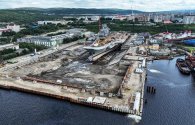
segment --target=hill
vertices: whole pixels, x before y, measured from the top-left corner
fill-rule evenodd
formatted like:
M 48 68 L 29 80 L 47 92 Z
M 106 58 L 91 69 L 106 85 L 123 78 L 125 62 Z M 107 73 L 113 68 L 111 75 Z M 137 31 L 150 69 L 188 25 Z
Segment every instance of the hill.
M 78 15 L 86 15 L 84 14 L 88 15 L 91 14 L 102 15 L 106 15 L 110 14 L 108 15 L 117 14 L 129 14 L 133 11 L 131 10 L 115 9 L 100 9 L 90 8 L 92 9 L 86 8 L 49 8 L 45 9 L 39 8 L 20 8 L 16 9 L 13 10 L 21 11 L 36 12 L 51 14 L 60 15 L 73 15 L 71 14 Z M 142 11 L 134 10 L 133 9 L 134 13 L 142 13 Z
M 18 24 L 24 24 L 38 21 L 39 20 L 54 20 L 61 19 L 63 16 L 68 15 L 106 15 L 125 14 L 129 14 L 133 11 L 131 10 L 113 9 L 93 9 L 75 8 L 51 8 L 47 9 L 37 8 L 19 8 L 15 9 L 8 9 L 0 10 L 0 22 L 14 22 Z M 140 11 L 134 10 L 134 13 L 143 13 Z

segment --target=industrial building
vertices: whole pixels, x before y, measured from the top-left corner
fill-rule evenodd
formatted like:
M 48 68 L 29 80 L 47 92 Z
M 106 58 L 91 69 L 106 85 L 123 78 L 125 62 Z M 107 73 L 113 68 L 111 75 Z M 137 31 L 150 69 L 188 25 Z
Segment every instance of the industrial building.
M 68 30 L 65 34 L 63 34 L 52 36 L 34 36 L 21 38 L 17 39 L 17 42 L 20 43 L 20 42 L 33 43 L 37 45 L 41 45 L 49 47 L 54 47 L 64 42 L 62 41 L 66 38 L 71 38 L 75 37 L 80 36 L 82 35 L 81 30 L 77 29 L 72 29 Z
M 57 44 L 56 40 L 54 39 L 52 39 L 52 37 L 38 36 L 31 36 L 33 37 L 29 37 L 17 39 L 17 42 L 21 43 L 19 42 L 33 43 L 37 45 L 43 45 L 49 47 L 56 46 Z
M 58 24 L 66 25 L 68 23 L 73 21 L 68 21 L 62 20 L 60 21 L 40 21 L 36 22 L 39 24 L 37 25 L 42 25 L 53 24 L 57 25 Z
M 155 38 L 151 38 L 149 41 L 150 44 L 159 44 L 163 42 L 163 40 L 158 38 L 159 37 Z
M 140 45 L 144 43 L 145 39 L 145 37 L 143 36 L 136 36 L 138 37 L 134 40 L 133 44 L 134 42 L 134 45 Z

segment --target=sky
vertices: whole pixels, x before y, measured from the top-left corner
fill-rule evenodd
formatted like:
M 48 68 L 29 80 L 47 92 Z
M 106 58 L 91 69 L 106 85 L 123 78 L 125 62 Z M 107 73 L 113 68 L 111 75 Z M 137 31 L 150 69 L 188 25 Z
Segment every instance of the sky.
M 195 10 L 195 0 L 0 0 L 0 9 L 14 8 L 29 7 L 48 8 L 55 8 L 59 7 L 68 8 L 112 8 L 125 9 L 129 9 L 133 8 L 134 10 L 149 11 L 147 12 L 157 11 L 176 10 Z

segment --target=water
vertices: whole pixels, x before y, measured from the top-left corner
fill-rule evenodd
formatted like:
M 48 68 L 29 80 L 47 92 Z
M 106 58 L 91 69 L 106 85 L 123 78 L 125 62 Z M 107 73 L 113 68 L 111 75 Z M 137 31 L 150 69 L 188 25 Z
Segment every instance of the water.
M 133 120 L 127 116 L 105 111 L 82 106 L 73 104 L 68 102 L 45 97 L 28 94 L 12 91 L 0 90 L 0 125 L 93 125 L 157 125 L 195 125 L 195 118 L 194 120 L 195 113 L 195 82 L 193 76 L 185 76 L 180 73 L 175 65 L 175 59 L 171 61 L 156 61 L 148 64 L 148 79 L 146 85 L 151 85 L 156 87 L 157 93 L 153 95 L 146 93 L 144 97 L 148 99 L 148 103 L 144 106 L 144 110 L 143 117 L 141 122 L 137 123 Z

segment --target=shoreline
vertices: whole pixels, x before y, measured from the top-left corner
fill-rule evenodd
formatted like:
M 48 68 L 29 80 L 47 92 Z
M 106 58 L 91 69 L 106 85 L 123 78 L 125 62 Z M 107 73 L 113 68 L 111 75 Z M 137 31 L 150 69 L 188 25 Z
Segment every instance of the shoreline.
M 107 97 L 105 94 L 103 95 L 96 94 L 100 92 L 95 92 L 94 94 L 90 94 L 86 89 L 85 92 L 81 92 L 84 90 L 81 88 L 74 88 L 74 86 L 71 86 L 59 84 L 54 84 L 48 81 L 44 81 L 37 79 L 30 78 L 24 77 L 11 76 L 0 74 L 0 89 L 12 90 L 26 93 L 44 96 L 58 99 L 67 101 L 73 103 L 85 106 L 99 109 L 122 114 L 134 115 L 141 118 L 142 116 L 143 105 L 144 99 L 143 100 L 144 94 L 144 90 L 146 75 L 146 70 L 141 74 L 137 74 L 133 72 L 129 72 L 129 68 L 133 67 L 130 66 L 127 71 L 127 73 L 125 77 L 124 76 L 123 84 L 127 86 L 131 86 L 136 82 L 141 85 L 140 86 L 140 96 L 138 109 L 134 110 L 131 108 L 129 106 L 135 103 L 133 98 L 135 98 L 135 95 L 131 95 L 132 91 L 132 90 L 127 89 L 127 87 L 122 87 L 121 90 L 124 95 L 124 98 L 119 98 L 115 96 L 111 97 Z M 86 101 L 86 100 L 91 97 L 95 98 L 96 97 L 105 98 L 106 100 L 105 102 L 100 104 Z M 129 78 L 129 73 L 133 73 L 132 74 L 137 76 L 139 78 L 135 80 L 134 76 L 130 77 Z M 133 68 L 137 67 L 138 62 L 135 61 Z M 129 82 L 124 82 L 127 81 Z
M 90 103 L 82 101 L 81 101 L 65 96 L 52 93 L 43 92 L 29 89 L 22 88 L 10 85 L 2 84 L 0 84 L 0 89 L 8 90 L 11 91 L 11 90 L 20 92 L 25 93 L 31 94 L 39 96 L 39 95 L 42 96 L 49 97 L 57 99 L 66 101 L 72 103 L 82 105 L 88 107 L 95 108 L 108 111 L 112 112 L 116 112 L 122 114 L 134 114 L 134 112 L 133 111 L 123 110 L 115 108 L 108 106 L 99 105 L 94 103 Z

